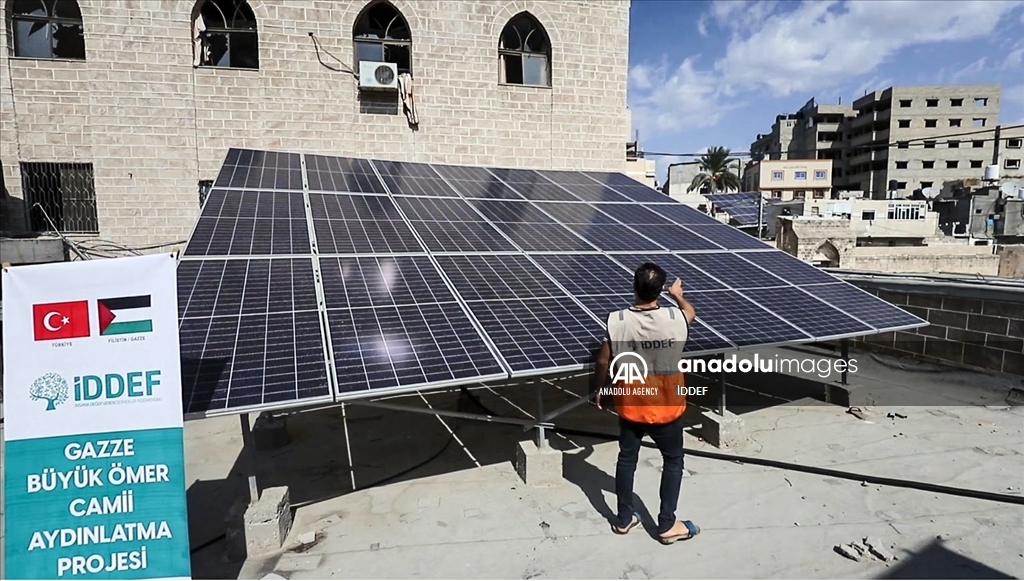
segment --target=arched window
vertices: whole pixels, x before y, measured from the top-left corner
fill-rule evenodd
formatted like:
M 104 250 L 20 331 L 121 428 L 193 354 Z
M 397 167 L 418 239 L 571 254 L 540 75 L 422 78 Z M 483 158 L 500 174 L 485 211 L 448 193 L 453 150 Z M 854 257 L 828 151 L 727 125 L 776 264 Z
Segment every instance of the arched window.
M 362 61 L 387 62 L 396 64 L 399 73 L 411 73 L 411 34 L 408 24 L 402 15 L 396 8 L 386 1 L 377 1 L 366 7 L 356 20 L 353 31 L 353 38 L 355 45 L 356 70 L 358 70 L 358 63 Z
M 85 59 L 84 27 L 80 8 L 75 0 L 15 0 L 9 4 L 9 31 L 13 37 L 13 56 L 20 57 L 50 59 Z
M 203 66 L 259 69 L 259 56 L 257 22 L 253 11 L 246 0 L 200 0 L 197 6 L 193 28 L 194 56 L 194 66 Z
M 541 24 L 529 13 L 523 12 L 511 18 L 504 28 L 499 39 L 499 53 L 500 79 L 501 83 L 541 86 L 551 86 L 550 68 L 551 48 L 547 34 Z

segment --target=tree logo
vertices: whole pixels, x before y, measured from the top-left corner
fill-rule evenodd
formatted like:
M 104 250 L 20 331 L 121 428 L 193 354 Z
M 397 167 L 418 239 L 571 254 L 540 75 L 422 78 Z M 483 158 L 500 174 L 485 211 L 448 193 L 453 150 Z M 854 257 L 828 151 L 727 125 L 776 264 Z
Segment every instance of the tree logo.
M 57 373 L 47 373 L 34 381 L 29 391 L 32 400 L 46 400 L 47 404 L 46 411 L 55 410 L 56 406 L 66 401 L 68 394 L 69 387 L 65 379 Z

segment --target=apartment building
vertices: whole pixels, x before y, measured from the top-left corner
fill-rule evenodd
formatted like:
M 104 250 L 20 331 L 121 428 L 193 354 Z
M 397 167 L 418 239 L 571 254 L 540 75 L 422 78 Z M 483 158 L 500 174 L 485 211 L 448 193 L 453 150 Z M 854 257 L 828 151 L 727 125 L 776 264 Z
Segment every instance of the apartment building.
M 998 120 L 1001 89 L 997 84 L 947 86 L 894 87 L 866 94 L 849 105 L 821 105 L 812 99 L 796 113 L 777 117 L 771 133 L 757 136 L 750 149 L 765 160 L 783 160 L 801 158 L 833 160 L 833 185 L 836 191 L 864 191 L 872 198 L 904 197 L 920 190 L 936 193 L 949 183 L 966 178 L 981 178 L 986 165 L 999 161 L 1000 165 L 1009 164 L 1010 171 L 1020 166 L 1008 155 L 996 156 L 994 133 Z M 1000 148 L 1006 148 L 1007 139 L 1002 139 Z
M 131 0 L 48 0 L 44 2 L 3 2 L 0 61 L 0 147 L 4 192 L 0 214 L 0 230 L 13 233 L 56 230 L 140 247 L 185 239 L 195 221 L 202 189 L 209 187 L 231 146 L 423 162 L 565 169 L 624 171 L 629 120 L 626 105 L 629 4 L 626 0 L 539 0 L 418 2 L 411 0 L 344 0 L 311 3 L 276 0 L 203 0 L 183 2 L 139 2 Z M 396 81 L 405 72 L 413 78 L 414 117 L 400 100 Z M 370 62 L 368 79 L 359 73 Z M 391 72 L 377 78 L 382 65 Z
M 804 203 L 803 216 L 830 218 L 841 218 L 847 220 L 849 230 L 857 242 L 857 246 L 867 246 L 922 245 L 929 239 L 941 237 L 938 212 L 929 211 L 928 202 L 923 200 L 880 200 L 853 199 L 849 200 L 809 200 Z
M 831 198 L 833 175 L 833 159 L 797 159 L 791 158 L 787 160 L 764 160 L 748 164 L 744 171 L 743 182 L 743 191 L 759 191 L 769 198 L 783 201 L 813 199 L 819 200 Z
M 998 119 L 1001 88 L 997 85 L 966 85 L 956 86 L 896 87 L 869 93 L 852 103 L 857 114 L 850 124 L 847 171 L 836 186 L 841 188 L 867 191 L 872 198 L 903 197 L 917 190 L 941 189 L 945 183 L 965 178 L 981 178 L 986 164 L 990 164 L 995 150 L 993 135 Z

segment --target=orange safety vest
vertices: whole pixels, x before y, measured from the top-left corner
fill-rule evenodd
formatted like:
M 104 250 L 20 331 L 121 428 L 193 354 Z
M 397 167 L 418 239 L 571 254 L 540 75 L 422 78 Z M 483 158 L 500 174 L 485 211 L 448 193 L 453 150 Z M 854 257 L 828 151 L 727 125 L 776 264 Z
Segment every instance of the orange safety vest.
M 612 394 L 617 412 L 626 419 L 637 423 L 652 424 L 669 423 L 682 416 L 686 408 L 686 395 L 679 389 L 685 385 L 685 377 L 678 367 L 688 335 L 688 325 L 684 312 L 671 306 L 644 310 L 632 308 L 611 313 L 607 320 L 608 338 L 612 353 Z

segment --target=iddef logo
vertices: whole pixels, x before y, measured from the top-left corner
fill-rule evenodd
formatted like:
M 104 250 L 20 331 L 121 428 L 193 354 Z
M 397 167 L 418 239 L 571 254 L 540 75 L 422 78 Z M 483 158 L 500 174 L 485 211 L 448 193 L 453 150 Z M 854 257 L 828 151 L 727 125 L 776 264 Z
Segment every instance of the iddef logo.
M 625 351 L 615 356 L 611 362 L 611 366 L 614 371 L 612 379 L 613 383 L 621 382 L 629 384 L 635 382 L 645 382 L 648 371 L 646 363 L 644 359 L 636 353 L 629 351 Z M 620 366 L 619 362 L 622 358 L 628 358 Z
M 124 375 L 113 373 L 102 376 L 94 375 L 75 376 L 74 381 L 74 398 L 76 402 L 91 401 L 102 399 L 112 400 L 117 399 L 151 396 L 155 387 L 160 385 L 160 370 L 130 372 Z
M 67 398 L 68 392 L 68 385 L 65 379 L 57 373 L 47 373 L 34 381 L 29 389 L 29 393 L 32 400 L 46 400 L 47 404 L 46 411 L 56 410 L 56 405 L 62 404 Z

